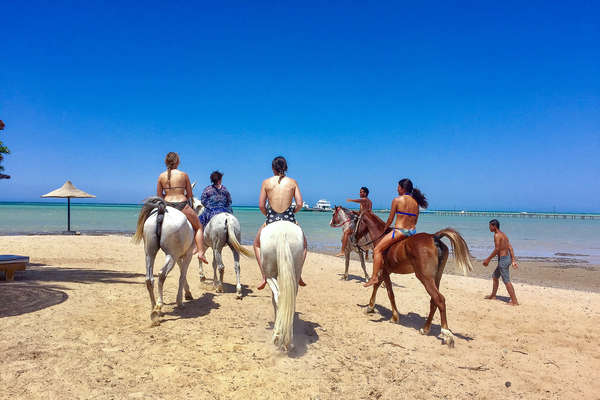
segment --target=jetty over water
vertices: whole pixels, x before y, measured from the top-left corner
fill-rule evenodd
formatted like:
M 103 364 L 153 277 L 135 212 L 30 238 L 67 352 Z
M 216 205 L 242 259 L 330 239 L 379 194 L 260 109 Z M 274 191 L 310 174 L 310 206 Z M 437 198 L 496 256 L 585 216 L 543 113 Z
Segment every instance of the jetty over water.
M 454 211 L 439 210 L 435 211 L 421 211 L 421 214 L 445 216 L 496 217 L 530 218 L 545 219 L 571 219 L 596 220 L 600 220 L 600 214 L 567 213 L 548 213 L 512 212 L 490 211 Z

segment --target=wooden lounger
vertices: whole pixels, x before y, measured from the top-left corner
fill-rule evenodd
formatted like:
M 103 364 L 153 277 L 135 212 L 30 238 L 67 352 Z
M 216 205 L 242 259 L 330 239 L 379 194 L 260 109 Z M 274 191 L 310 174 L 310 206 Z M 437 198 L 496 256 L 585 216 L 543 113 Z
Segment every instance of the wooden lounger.
M 14 272 L 17 270 L 25 270 L 27 265 L 29 262 L 29 257 L 24 256 L 10 255 L 0 255 L 0 271 L 4 271 L 6 281 L 12 281 L 14 278 Z

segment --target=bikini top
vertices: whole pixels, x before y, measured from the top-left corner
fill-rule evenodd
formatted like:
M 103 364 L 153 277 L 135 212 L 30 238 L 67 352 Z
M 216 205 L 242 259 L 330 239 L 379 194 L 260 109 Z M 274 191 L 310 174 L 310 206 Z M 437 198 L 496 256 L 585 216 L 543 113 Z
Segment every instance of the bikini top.
M 417 216 L 417 214 L 404 212 L 397 211 L 396 214 L 399 214 L 411 216 Z M 404 196 L 408 196 L 412 197 L 412 195 L 408 194 L 404 194 Z

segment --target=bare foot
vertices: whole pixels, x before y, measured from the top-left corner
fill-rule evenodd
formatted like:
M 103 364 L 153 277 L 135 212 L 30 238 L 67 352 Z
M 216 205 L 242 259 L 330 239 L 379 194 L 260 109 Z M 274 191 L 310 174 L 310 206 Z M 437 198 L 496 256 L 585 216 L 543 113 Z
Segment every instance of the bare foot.
M 256 288 L 259 290 L 265 289 L 263 288 L 265 287 L 267 283 L 266 279 L 263 278 L 263 280 L 260 285 Z
M 368 287 L 378 283 L 380 281 L 376 278 L 378 277 L 372 277 L 372 278 L 362 286 L 367 287 Z
M 302 280 L 301 276 L 298 282 L 300 286 L 306 286 L 306 283 Z
M 198 259 L 202 262 L 206 264 L 208 264 L 208 262 L 206 258 L 205 257 L 204 253 L 198 253 Z
M 483 298 L 487 299 L 496 299 L 496 296 L 494 295 L 488 295 Z
M 504 304 L 513 306 L 517 306 L 520 304 L 517 302 L 513 302 L 512 300 Z
M 345 255 L 345 253 L 344 252 L 340 252 L 335 255 L 337 257 L 344 257 Z

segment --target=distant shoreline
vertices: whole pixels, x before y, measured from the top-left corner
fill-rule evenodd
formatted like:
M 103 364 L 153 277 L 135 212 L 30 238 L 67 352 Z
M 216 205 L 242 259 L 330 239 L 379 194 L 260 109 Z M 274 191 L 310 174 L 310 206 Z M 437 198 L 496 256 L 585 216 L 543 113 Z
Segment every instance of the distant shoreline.
M 596 212 L 592 212 L 542 211 L 530 211 L 490 210 L 483 209 L 479 210 L 475 209 L 471 210 L 443 209 L 429 209 L 420 211 L 421 214 L 450 213 L 462 214 L 475 213 L 483 213 L 516 214 L 529 214 L 536 215 L 540 214 L 557 215 L 575 215 L 596 216 L 600 218 L 600 211 Z M 0 206 L 7 205 L 28 205 L 51 206 L 65 206 L 65 199 L 57 199 L 59 200 L 37 201 L 0 201 Z M 77 201 L 71 203 L 71 207 L 89 206 L 110 207 L 141 207 L 141 203 L 123 203 L 87 202 Z M 234 203 L 233 207 L 243 209 L 258 209 L 259 207 L 255 205 L 235 205 Z M 389 213 L 390 209 L 372 209 L 377 213 Z M 346 207 L 346 208 L 359 210 L 358 208 Z

